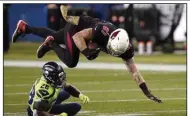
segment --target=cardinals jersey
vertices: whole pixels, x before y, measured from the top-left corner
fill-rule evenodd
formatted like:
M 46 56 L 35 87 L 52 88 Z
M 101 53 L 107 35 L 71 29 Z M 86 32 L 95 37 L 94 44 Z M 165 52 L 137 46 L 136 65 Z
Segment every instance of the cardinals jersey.
M 99 23 L 94 27 L 93 28 L 93 35 L 92 42 L 95 42 L 98 46 L 99 47 L 100 47 L 102 51 L 108 54 L 109 54 L 108 50 L 107 49 L 107 44 L 110 36 L 113 31 L 117 29 L 117 27 L 111 23 L 109 22 L 101 21 L 103 22 Z M 134 55 L 134 49 L 132 45 L 130 43 L 130 48 L 125 52 L 119 56 L 116 56 L 127 60 L 128 59 L 132 58 Z M 116 36 L 117 35 L 114 35 L 118 33 L 114 33 L 113 35 L 112 33 L 112 36 Z

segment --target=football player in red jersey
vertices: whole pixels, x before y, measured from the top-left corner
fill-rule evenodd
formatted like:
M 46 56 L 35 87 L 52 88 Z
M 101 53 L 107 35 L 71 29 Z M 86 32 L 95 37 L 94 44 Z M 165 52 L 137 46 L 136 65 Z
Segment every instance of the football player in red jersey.
M 74 68 L 78 64 L 79 56 L 79 52 L 83 53 L 85 57 L 89 60 L 95 59 L 98 55 L 100 51 L 102 51 L 115 57 L 121 58 L 124 62 L 129 71 L 132 75 L 133 78 L 146 96 L 150 99 L 161 104 L 163 102 L 158 98 L 153 95 L 148 88 L 146 83 L 144 79 L 138 70 L 136 66 L 133 58 L 134 54 L 134 50 L 132 45 L 130 44 L 128 34 L 124 29 L 118 28 L 111 23 L 106 21 L 101 21 L 100 19 L 89 17 L 91 16 L 82 15 L 78 17 L 74 16 L 67 16 L 67 7 L 62 6 L 64 10 L 63 10 L 62 14 L 64 18 L 68 23 L 66 24 L 64 28 L 56 32 L 47 28 L 43 28 L 33 27 L 21 20 L 18 23 L 12 38 L 12 42 L 16 42 L 18 38 L 24 34 L 34 34 L 43 38 L 44 38 L 44 42 L 40 46 L 37 51 L 37 57 L 42 58 L 48 51 L 52 50 L 56 53 L 60 60 L 70 68 Z M 97 48 L 91 49 L 88 48 L 88 42 L 92 42 L 97 44 Z

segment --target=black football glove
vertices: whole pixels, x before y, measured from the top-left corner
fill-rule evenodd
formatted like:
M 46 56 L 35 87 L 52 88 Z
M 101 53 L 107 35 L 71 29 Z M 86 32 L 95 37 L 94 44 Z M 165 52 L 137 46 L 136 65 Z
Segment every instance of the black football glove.
M 162 100 L 158 98 L 150 93 L 151 94 L 146 94 L 147 98 L 149 98 L 149 99 L 159 103 L 162 103 Z
M 92 49 L 87 48 L 82 51 L 82 52 L 86 57 L 88 60 L 94 60 L 98 55 L 100 51 L 100 48 Z

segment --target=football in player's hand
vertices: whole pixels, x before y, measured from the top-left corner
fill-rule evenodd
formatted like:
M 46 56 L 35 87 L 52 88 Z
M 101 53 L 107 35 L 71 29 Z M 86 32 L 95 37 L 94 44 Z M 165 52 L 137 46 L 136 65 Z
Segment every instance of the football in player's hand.
M 91 49 L 96 49 L 97 48 L 97 44 L 93 42 L 89 42 L 88 44 L 88 48 Z

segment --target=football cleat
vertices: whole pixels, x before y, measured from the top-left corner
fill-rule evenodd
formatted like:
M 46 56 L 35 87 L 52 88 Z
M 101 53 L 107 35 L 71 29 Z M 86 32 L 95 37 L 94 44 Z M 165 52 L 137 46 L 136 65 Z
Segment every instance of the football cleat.
M 26 27 L 27 23 L 22 20 L 19 20 L 18 24 L 17 22 L 17 26 L 12 36 L 12 43 L 15 43 L 19 37 L 23 37 L 25 35 Z
M 51 50 L 51 45 L 54 39 L 52 36 L 48 36 L 45 41 L 41 44 L 37 51 L 37 56 L 38 58 L 42 58 L 47 52 Z

